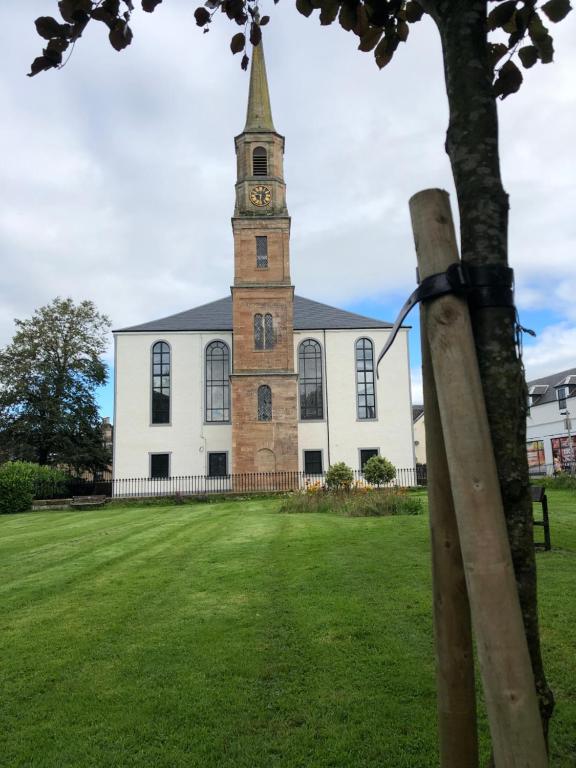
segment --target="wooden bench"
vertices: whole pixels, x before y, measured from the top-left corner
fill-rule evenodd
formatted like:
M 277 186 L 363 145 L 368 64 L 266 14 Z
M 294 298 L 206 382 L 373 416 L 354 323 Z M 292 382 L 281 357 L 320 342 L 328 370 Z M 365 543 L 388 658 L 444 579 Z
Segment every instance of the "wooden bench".
M 542 486 L 531 486 L 531 496 L 533 504 L 536 503 L 541 503 L 542 507 L 542 520 L 533 519 L 533 525 L 536 526 L 543 527 L 544 531 L 544 542 L 534 542 L 535 548 L 539 548 L 549 552 L 551 548 L 550 527 L 549 523 L 548 504 L 545 488 Z
M 100 507 L 106 504 L 107 497 L 103 495 L 94 495 L 92 496 L 79 496 L 73 497 L 70 503 L 70 508 L 84 508 L 88 509 Z

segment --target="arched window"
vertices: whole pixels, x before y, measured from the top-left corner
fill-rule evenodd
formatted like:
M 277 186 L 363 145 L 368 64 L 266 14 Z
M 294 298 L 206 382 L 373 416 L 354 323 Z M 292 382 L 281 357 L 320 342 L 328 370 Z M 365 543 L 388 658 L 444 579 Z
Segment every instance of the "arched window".
M 271 349 L 275 346 L 276 339 L 274 330 L 272 314 L 268 313 L 264 315 L 259 313 L 254 315 L 254 344 L 256 350 Z
M 264 329 L 263 318 L 262 314 L 257 313 L 254 317 L 254 341 L 255 349 L 258 350 L 264 349 Z
M 273 319 L 272 314 L 268 313 L 264 315 L 264 349 L 272 349 L 275 345 L 275 337 L 273 323 Z
M 303 420 L 323 418 L 323 386 L 322 353 L 320 344 L 311 338 L 300 343 L 298 355 L 299 388 L 300 410 L 300 418 Z
M 272 421 L 272 397 L 271 388 L 266 385 L 261 385 L 258 389 L 258 421 Z
M 264 176 L 268 175 L 268 171 L 267 152 L 265 148 L 259 146 L 254 149 L 252 154 L 253 176 Z
M 168 424 L 170 421 L 170 375 L 171 355 L 169 345 L 165 342 L 159 341 L 154 344 L 152 348 L 152 424 Z
M 358 419 L 372 419 L 376 418 L 375 384 L 374 379 L 374 361 L 373 344 L 371 340 L 367 338 L 361 338 L 356 343 L 355 348 L 356 370 L 357 404 L 357 415 Z
M 227 344 L 221 341 L 214 341 L 207 346 L 205 356 L 205 422 L 230 422 L 230 386 L 229 382 L 230 364 L 230 352 Z

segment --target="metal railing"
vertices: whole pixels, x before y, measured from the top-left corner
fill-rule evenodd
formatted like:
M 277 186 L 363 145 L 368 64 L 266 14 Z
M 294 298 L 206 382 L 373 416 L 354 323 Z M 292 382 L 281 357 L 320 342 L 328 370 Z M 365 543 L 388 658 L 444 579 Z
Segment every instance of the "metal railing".
M 326 473 L 314 474 L 303 472 L 288 472 L 277 471 L 265 473 L 254 473 L 232 474 L 214 476 L 202 475 L 175 476 L 164 478 L 117 478 L 112 480 L 92 479 L 71 479 L 65 487 L 59 485 L 51 494 L 44 484 L 43 489 L 43 499 L 98 495 L 116 498 L 179 496 L 198 496 L 233 493 L 239 494 L 248 493 L 284 492 L 305 489 L 312 485 L 325 486 Z M 396 468 L 396 479 L 386 484 L 391 487 L 413 487 L 426 485 L 426 467 L 420 465 L 416 468 Z M 353 472 L 353 485 L 358 486 L 368 485 L 362 472 L 357 470 Z

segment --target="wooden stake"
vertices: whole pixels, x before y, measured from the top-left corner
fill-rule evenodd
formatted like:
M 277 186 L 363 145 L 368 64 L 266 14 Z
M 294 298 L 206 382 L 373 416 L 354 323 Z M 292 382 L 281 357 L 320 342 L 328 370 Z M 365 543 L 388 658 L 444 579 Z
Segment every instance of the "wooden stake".
M 431 538 L 434 622 L 436 654 L 437 698 L 440 756 L 440 768 L 479 768 L 477 732 L 473 645 L 469 606 L 456 519 L 453 503 L 447 462 L 426 329 L 428 307 L 424 304 L 420 308 L 422 361 L 426 438 L 429 519 Z
M 535 687 L 515 581 L 500 492 L 467 304 L 453 294 L 430 301 L 427 310 L 427 332 L 465 573 L 495 760 L 496 768 L 545 768 L 548 764 Z M 409 202 L 421 278 L 444 271 L 459 258 L 448 196 L 445 191 L 432 189 L 418 193 Z

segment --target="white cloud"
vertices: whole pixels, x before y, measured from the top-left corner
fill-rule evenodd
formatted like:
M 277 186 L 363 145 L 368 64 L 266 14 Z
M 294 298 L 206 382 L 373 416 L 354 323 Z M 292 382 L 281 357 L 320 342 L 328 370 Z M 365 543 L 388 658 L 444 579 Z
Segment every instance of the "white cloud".
M 423 388 L 422 373 L 420 368 L 412 368 L 411 373 L 411 388 L 412 400 L 413 404 L 423 404 Z
M 525 342 L 523 357 L 528 381 L 534 379 L 567 369 L 576 367 L 576 328 L 566 323 L 561 323 L 544 328 L 534 342 Z
M 194 4 L 162 3 L 153 15 L 134 13 L 134 44 L 121 55 L 110 49 L 103 26 L 89 27 L 66 68 L 27 79 L 24 74 L 43 44 L 33 28 L 33 18 L 56 9 L 56 0 L 31 0 L 1 9 L 3 28 L 12 30 L 4 41 L 0 91 L 4 111 L 0 131 L 2 207 L 0 211 L 0 254 L 4 277 L 0 291 L 0 344 L 11 338 L 13 316 L 23 317 L 58 294 L 91 299 L 120 327 L 172 313 L 227 294 L 232 277 L 232 240 L 230 222 L 233 206 L 235 167 L 233 136 L 243 128 L 248 80 L 227 46 L 234 29 L 221 18 L 206 36 L 193 23 Z M 292 0 L 273 8 L 265 42 L 274 118 L 278 130 L 286 135 L 286 176 L 292 223 L 292 270 L 298 293 L 322 300 L 345 303 L 406 292 L 414 285 L 415 258 L 408 211 L 408 197 L 427 186 L 453 189 L 449 164 L 443 148 L 447 119 L 440 46 L 435 28 L 428 19 L 413 27 L 408 45 L 400 47 L 393 63 L 380 73 L 370 55 L 356 51 L 356 39 L 336 26 L 326 30 L 296 13 Z M 574 18 L 554 27 L 556 63 L 532 68 L 521 91 L 500 104 L 503 179 L 511 198 L 510 250 L 524 307 L 545 307 L 552 298 L 562 317 L 575 319 L 572 297 L 576 278 L 574 201 L 576 156 L 573 134 L 576 100 L 572 79 L 576 58 Z

